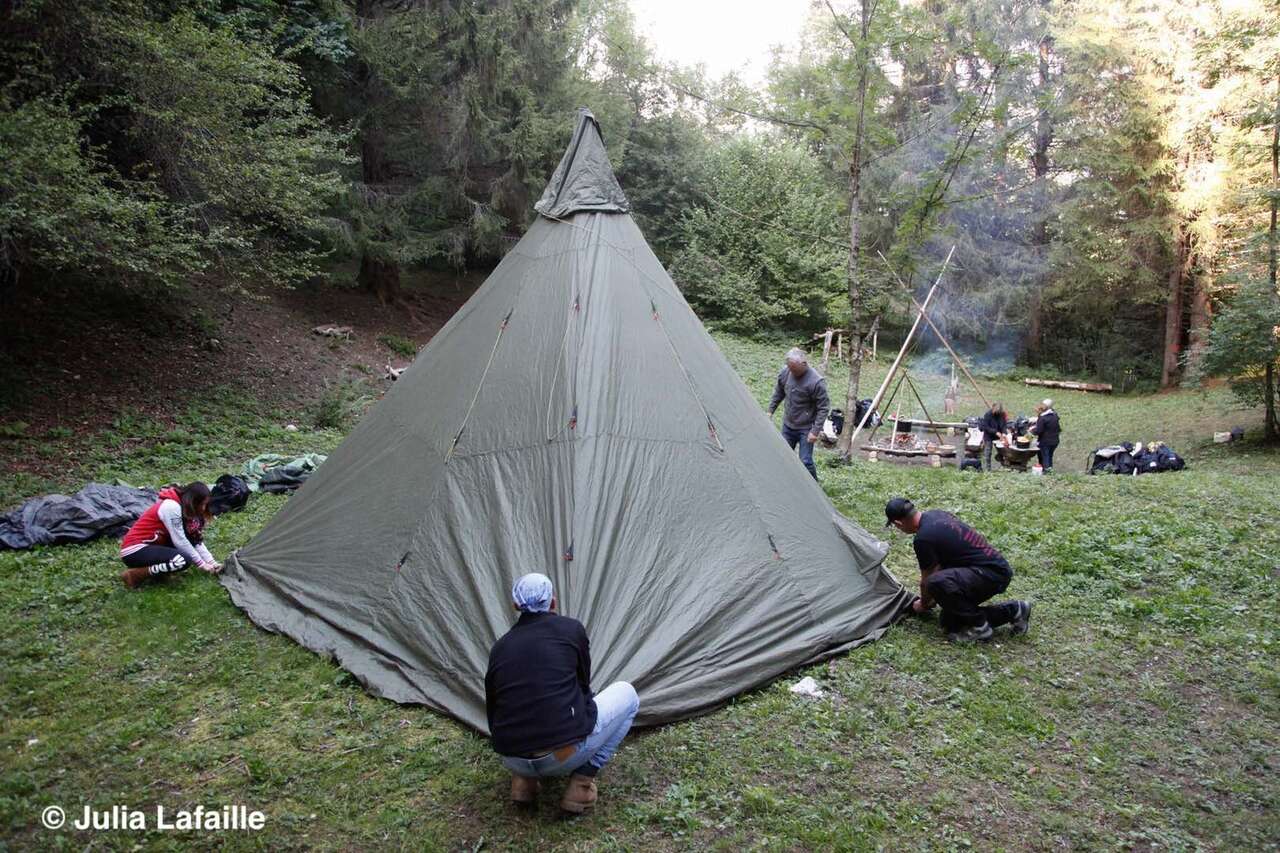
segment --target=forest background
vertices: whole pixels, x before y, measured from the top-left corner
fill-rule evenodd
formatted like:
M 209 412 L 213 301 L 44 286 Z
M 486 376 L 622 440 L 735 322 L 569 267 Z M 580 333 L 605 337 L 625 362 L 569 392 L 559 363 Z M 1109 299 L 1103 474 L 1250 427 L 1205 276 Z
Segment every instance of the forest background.
M 644 234 L 704 322 L 728 332 L 801 336 L 840 327 L 855 341 L 900 339 L 914 317 L 908 291 L 923 294 L 952 244 L 957 248 L 933 314 L 943 332 L 984 369 L 1100 378 L 1128 391 L 1228 378 L 1244 403 L 1265 409 L 1265 432 L 1274 437 L 1280 306 L 1276 283 L 1276 209 L 1280 196 L 1280 6 L 1273 0 L 1058 2 L 1028 0 L 815 2 L 801 43 L 777 48 L 761 84 L 659 61 L 623 0 L 248 0 L 45 0 L 0 4 L 0 295 L 66 285 L 148 292 L 212 287 L 250 298 L 253 288 L 322 282 L 363 289 L 413 315 L 416 304 L 402 283 L 413 270 L 492 268 L 531 222 L 532 205 L 562 150 L 579 105 L 593 109 Z

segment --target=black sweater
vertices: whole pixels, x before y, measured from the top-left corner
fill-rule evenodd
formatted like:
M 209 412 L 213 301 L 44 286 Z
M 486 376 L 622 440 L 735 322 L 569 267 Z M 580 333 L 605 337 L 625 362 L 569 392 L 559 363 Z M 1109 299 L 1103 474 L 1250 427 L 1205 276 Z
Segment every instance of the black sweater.
M 1002 412 L 998 414 L 989 409 L 979 421 L 979 426 L 983 431 L 985 439 L 990 441 L 1010 430 L 1010 424 L 1006 414 Z
M 1040 415 L 1031 430 L 1037 435 L 1040 446 L 1057 446 L 1059 442 L 1061 429 L 1057 413 L 1052 410 L 1048 410 Z
M 523 612 L 513 627 L 492 647 L 485 681 L 487 713 L 493 748 L 501 755 L 521 755 L 553 749 L 584 739 L 595 727 L 597 710 L 590 687 L 591 669 L 588 638 L 584 627 L 576 620 L 550 613 Z

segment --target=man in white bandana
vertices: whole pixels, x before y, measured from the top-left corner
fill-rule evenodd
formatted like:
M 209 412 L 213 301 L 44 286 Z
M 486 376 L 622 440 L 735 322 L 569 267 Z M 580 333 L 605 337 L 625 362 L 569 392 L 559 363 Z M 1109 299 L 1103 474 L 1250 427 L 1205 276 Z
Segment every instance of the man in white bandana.
M 492 646 L 485 682 L 487 711 L 492 744 L 512 776 L 511 799 L 520 806 L 534 806 L 542 777 L 571 775 L 559 807 L 569 814 L 580 814 L 592 808 L 597 798 L 596 774 L 610 760 L 630 728 L 639 707 L 639 698 L 630 684 L 618 681 L 593 696 L 590 685 L 591 667 L 586 629 L 576 620 L 555 614 L 556 600 L 551 579 L 533 572 L 518 579 L 511 590 L 513 605 L 521 615 L 514 626 Z

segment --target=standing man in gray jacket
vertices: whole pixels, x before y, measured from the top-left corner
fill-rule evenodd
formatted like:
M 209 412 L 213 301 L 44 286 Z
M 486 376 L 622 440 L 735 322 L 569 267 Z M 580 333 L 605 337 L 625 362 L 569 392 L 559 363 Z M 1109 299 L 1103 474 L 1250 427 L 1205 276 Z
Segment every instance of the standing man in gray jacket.
M 791 449 L 799 448 L 800 459 L 813 478 L 818 479 L 813 459 L 814 448 L 830 410 L 830 403 L 824 378 L 808 365 L 806 353 L 798 348 L 793 348 L 786 354 L 786 365 L 777 378 L 776 387 L 768 408 L 771 419 L 781 401 L 786 400 L 782 431 L 782 435 Z

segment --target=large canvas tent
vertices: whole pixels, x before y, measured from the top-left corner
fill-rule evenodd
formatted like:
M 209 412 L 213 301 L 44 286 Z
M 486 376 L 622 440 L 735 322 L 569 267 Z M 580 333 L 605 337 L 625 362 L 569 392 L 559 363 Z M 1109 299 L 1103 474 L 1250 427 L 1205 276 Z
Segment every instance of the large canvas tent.
M 540 218 L 384 397 L 259 535 L 229 559 L 222 583 L 254 622 L 335 659 L 378 696 L 431 706 L 486 732 L 483 680 L 489 648 L 514 620 L 508 593 L 515 576 L 541 570 L 556 584 L 561 612 L 583 621 L 591 638 L 595 688 L 620 678 L 632 682 L 642 698 L 639 724 L 662 723 L 701 712 L 800 665 L 879 637 L 911 597 L 881 567 L 887 546 L 835 511 L 722 355 L 649 248 L 615 179 L 595 119 L 584 109 L 571 144 L 537 206 Z

